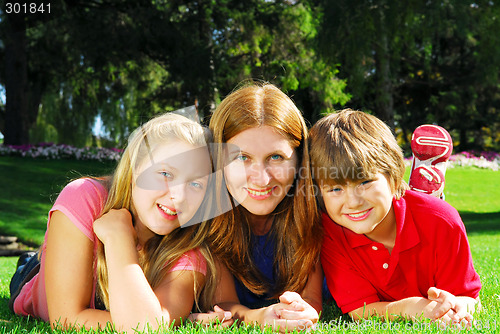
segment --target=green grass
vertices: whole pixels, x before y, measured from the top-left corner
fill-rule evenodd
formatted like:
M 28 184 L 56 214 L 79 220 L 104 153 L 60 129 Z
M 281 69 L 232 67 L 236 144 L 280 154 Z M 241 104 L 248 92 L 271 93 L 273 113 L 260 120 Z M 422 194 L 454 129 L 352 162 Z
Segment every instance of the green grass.
M 475 267 L 481 277 L 483 287 L 480 295 L 484 310 L 476 318 L 477 324 L 470 332 L 477 333 L 500 333 L 500 186 L 500 172 L 471 168 L 455 168 L 447 170 L 446 200 L 458 209 L 462 216 L 468 232 Z M 61 188 L 70 180 L 83 175 L 104 175 L 114 167 L 112 163 L 87 162 L 66 160 L 56 161 L 36 160 L 13 157 L 0 157 L 0 175 L 2 175 L 2 187 L 0 193 L 0 233 L 7 233 L 17 235 L 23 240 L 39 244 L 43 241 L 46 225 L 47 213 Z M 423 322 L 400 322 L 384 323 L 376 319 L 362 323 L 354 323 L 340 313 L 339 309 L 334 305 L 325 305 L 318 333 L 358 332 L 363 333 L 420 333 L 424 331 L 430 333 L 457 332 L 449 329 L 443 332 L 435 325 Z M 0 334 L 9 333 L 45 333 L 51 331 L 49 326 L 42 322 L 13 315 L 7 307 L 9 282 L 16 265 L 17 258 L 2 257 L 0 261 Z M 198 333 L 217 332 L 225 334 L 234 333 L 261 333 L 260 329 L 250 326 L 234 327 L 226 330 L 187 325 L 176 330 L 176 333 Z M 93 333 L 84 331 L 79 333 Z
M 46 230 L 47 214 L 61 189 L 69 181 L 84 175 L 100 176 L 109 173 L 114 167 L 115 163 L 108 162 L 104 163 L 93 161 L 59 160 L 39 160 L 16 157 L 0 157 L 0 174 L 2 178 L 2 185 L 0 195 L 0 233 L 17 235 L 22 241 L 41 245 Z

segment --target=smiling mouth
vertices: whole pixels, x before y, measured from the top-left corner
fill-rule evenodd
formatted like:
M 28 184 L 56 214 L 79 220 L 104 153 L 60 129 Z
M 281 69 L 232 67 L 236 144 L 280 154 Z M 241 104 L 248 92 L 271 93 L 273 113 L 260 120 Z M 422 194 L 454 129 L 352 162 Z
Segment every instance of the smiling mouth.
M 368 209 L 362 212 L 354 213 L 345 214 L 349 217 L 353 219 L 360 219 L 364 218 L 368 215 L 371 210 L 372 209 Z
M 254 189 L 246 188 L 246 189 L 249 193 L 250 194 L 254 196 L 264 196 L 269 194 L 275 188 L 273 187 L 262 191 L 252 190 Z
M 178 212 L 174 210 L 172 210 L 167 207 L 160 204 L 157 204 L 157 205 L 162 211 L 168 215 L 173 216 L 177 216 L 178 214 Z

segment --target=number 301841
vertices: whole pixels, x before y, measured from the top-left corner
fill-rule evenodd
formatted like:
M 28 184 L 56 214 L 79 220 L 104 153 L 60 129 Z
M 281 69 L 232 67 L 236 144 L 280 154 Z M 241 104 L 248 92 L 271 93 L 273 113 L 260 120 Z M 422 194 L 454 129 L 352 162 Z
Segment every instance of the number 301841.
M 6 2 L 5 5 L 5 13 L 10 14 L 34 14 L 38 13 L 41 14 L 45 13 L 50 14 L 51 10 L 51 3 L 14 3 Z

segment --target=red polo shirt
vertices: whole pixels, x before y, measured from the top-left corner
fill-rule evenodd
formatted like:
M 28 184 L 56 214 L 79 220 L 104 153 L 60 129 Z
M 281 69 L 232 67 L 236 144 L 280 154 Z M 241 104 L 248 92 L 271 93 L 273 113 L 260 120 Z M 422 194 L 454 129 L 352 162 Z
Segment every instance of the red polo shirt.
M 338 306 L 346 313 L 368 304 L 381 301 L 394 301 L 414 296 L 427 297 L 427 291 L 431 286 L 443 289 L 457 296 L 478 297 L 481 286 L 480 279 L 473 267 L 472 259 L 464 225 L 457 211 L 450 205 L 444 201 L 431 196 L 407 190 L 405 196 L 398 200 L 392 200 L 396 219 L 397 233 L 394 247 L 391 253 L 380 243 L 372 241 L 364 235 L 357 234 L 335 223 L 324 212 L 322 218 L 325 233 L 321 256 L 321 260 L 329 289 Z

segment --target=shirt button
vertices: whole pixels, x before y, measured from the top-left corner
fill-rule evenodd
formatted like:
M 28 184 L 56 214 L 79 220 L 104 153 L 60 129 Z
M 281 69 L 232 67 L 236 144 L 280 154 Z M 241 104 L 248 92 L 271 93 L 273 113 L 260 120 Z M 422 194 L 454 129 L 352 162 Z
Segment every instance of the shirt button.
M 382 267 L 385 269 L 387 269 L 389 267 L 388 263 L 384 263 Z
M 376 251 L 378 250 L 378 247 L 376 246 L 372 246 L 372 249 Z

